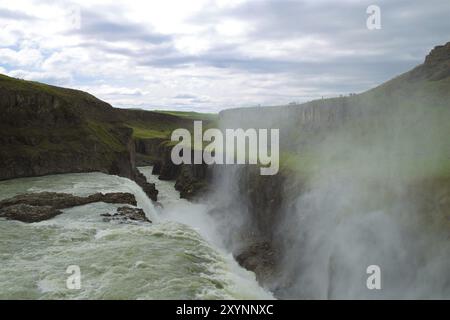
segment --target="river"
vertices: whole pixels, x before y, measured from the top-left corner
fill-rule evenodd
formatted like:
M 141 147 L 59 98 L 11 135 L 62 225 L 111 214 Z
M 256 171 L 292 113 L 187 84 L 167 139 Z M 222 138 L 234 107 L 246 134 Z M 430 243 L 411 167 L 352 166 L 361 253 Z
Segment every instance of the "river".
M 98 192 L 129 192 L 134 194 L 140 206 L 153 224 L 122 224 L 103 221 L 101 214 L 114 212 L 120 205 L 97 203 L 67 209 L 60 215 L 50 220 L 30 224 L 0 219 L 0 299 L 269 299 L 273 298 L 269 292 L 259 286 L 255 279 L 255 275 L 239 266 L 214 235 L 214 223 L 206 213 L 206 205 L 193 203 L 179 198 L 178 192 L 174 188 L 174 182 L 161 181 L 151 174 L 151 167 L 140 168 L 150 182 L 155 182 L 159 191 L 159 201 L 163 207 L 155 206 L 134 182 L 124 178 L 98 173 L 69 174 L 17 179 L 0 182 L 0 200 L 22 193 L 48 191 L 63 192 L 84 196 Z M 66 281 L 70 275 L 66 271 L 70 265 L 79 266 L 81 273 L 81 289 L 67 289 Z

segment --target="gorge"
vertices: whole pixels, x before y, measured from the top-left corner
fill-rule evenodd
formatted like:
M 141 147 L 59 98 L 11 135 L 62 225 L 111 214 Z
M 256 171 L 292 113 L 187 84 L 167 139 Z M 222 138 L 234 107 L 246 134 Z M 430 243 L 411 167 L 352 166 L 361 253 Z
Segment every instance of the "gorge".
M 187 129 L 177 129 L 171 133 L 171 141 L 178 143 L 171 149 L 171 162 L 176 165 L 185 164 L 193 164 L 200 165 L 204 163 L 208 165 L 221 164 L 261 164 L 260 171 L 261 175 L 274 175 L 278 172 L 279 158 L 279 129 L 271 129 L 268 133 L 268 129 L 261 129 L 257 130 L 250 128 L 244 131 L 243 129 L 226 129 L 225 134 L 220 130 L 216 128 L 208 128 L 203 134 L 202 121 L 194 121 L 193 138 Z M 210 142 L 204 147 L 203 142 Z
M 432 50 L 422 65 L 369 91 L 355 95 L 314 101 L 299 105 L 224 110 L 218 115 L 116 109 L 86 93 L 0 76 L 1 141 L 0 160 L 0 201 L 29 192 L 65 192 L 86 198 L 98 192 L 132 193 L 152 225 L 104 223 L 99 216 L 117 209 L 118 204 L 98 201 L 69 209 L 49 220 L 28 224 L 0 219 L 2 240 L 11 242 L 11 247 L 1 249 L 9 271 L 25 260 L 32 260 L 32 267 L 22 266 L 22 270 L 35 270 L 21 280 L 21 287 L 8 291 L 9 281 L 4 273 L 0 278 L 0 297 L 155 298 L 292 298 L 311 299 L 386 298 L 450 298 L 449 254 L 450 200 L 450 47 L 449 43 Z M 190 132 L 194 131 L 194 121 L 203 121 L 206 129 L 217 126 L 222 129 L 280 129 L 280 168 L 275 176 L 260 175 L 260 165 L 209 165 L 205 162 L 176 164 L 171 161 L 173 146 L 170 135 L 173 130 L 183 128 Z M 83 250 L 82 269 L 88 272 L 86 290 L 78 293 L 65 292 L 57 272 L 67 262 L 74 262 Z M 370 265 L 379 265 L 382 277 L 382 290 L 368 290 L 366 269 Z M 125 285 L 129 292 L 117 296 L 115 291 Z M 96 281 L 103 276 L 103 289 L 96 289 Z M 42 261 L 46 262 L 54 274 L 43 270 Z M 101 257 L 103 264 L 98 264 L 95 257 Z M 32 286 L 38 282 L 40 291 Z M 13 238 L 18 233 L 23 239 Z M 115 261 L 114 250 L 119 253 Z

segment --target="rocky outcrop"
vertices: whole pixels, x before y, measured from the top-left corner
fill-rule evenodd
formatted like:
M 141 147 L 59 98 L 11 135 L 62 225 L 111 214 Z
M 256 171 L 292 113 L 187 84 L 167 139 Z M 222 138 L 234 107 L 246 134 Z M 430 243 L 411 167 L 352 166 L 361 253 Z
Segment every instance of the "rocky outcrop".
M 277 235 L 278 226 L 283 219 L 282 214 L 292 209 L 285 207 L 303 191 L 304 185 L 301 180 L 293 179 L 295 173 L 285 170 L 280 170 L 276 176 L 264 176 L 260 175 L 259 167 L 255 165 L 247 165 L 238 168 L 234 175 L 237 179 L 235 187 L 236 191 L 224 212 L 238 210 L 245 216 L 246 222 L 239 232 L 240 242 L 237 248 L 233 250 L 233 254 L 239 264 L 245 268 L 254 272 L 261 283 L 267 284 L 276 271 L 280 255 L 281 244 Z M 220 176 L 231 174 L 228 168 L 222 168 L 218 179 L 224 179 Z
M 416 80 L 422 80 L 424 79 L 432 81 L 437 81 L 445 79 L 450 77 L 450 42 L 446 44 L 441 46 L 437 46 L 427 55 L 423 64 L 417 67 L 411 71 L 411 79 Z
M 196 197 L 207 192 L 209 184 L 211 181 L 211 173 L 212 169 L 208 167 L 205 163 L 199 164 L 187 164 L 175 165 L 171 159 L 171 152 L 173 145 L 171 145 L 169 140 L 156 138 L 152 139 L 136 139 L 136 151 L 145 155 L 149 156 L 153 159 L 151 163 L 153 166 L 152 174 L 158 175 L 160 180 L 176 180 L 175 188 L 180 192 L 180 198 L 191 199 L 198 198 Z
M 449 63 L 450 61 L 450 42 L 449 42 L 444 45 L 437 46 L 426 56 L 425 60 L 425 64 L 428 65 L 435 65 L 441 63 Z
M 119 207 L 116 212 L 111 214 L 107 213 L 105 214 L 101 214 L 103 221 L 108 222 L 128 223 L 139 222 L 151 223 L 151 221 L 146 217 L 145 213 L 142 209 L 138 208 L 124 207 Z
M 254 272 L 257 278 L 260 283 L 265 283 L 270 280 L 273 275 L 276 265 L 277 257 L 275 249 L 273 247 L 272 243 L 264 241 L 261 241 L 253 243 L 250 240 L 246 245 L 240 252 L 234 253 L 234 257 L 239 264 L 246 269 Z
M 132 111 L 121 111 L 85 92 L 16 79 L 0 75 L 0 111 L 3 115 L 0 119 L 0 180 L 43 175 L 97 171 L 129 178 L 142 187 L 149 198 L 156 201 L 157 191 L 154 184 L 149 184 L 136 169 L 136 146 L 133 137 L 133 130 L 125 124 L 126 118 L 136 116 Z M 154 112 L 146 117 L 159 117 Z
M 202 195 L 206 194 L 210 189 L 209 189 L 212 178 L 212 167 L 205 164 L 198 165 L 192 164 L 184 164 L 180 166 L 179 173 L 177 177 L 175 185 L 175 189 L 179 191 L 181 198 L 189 199 L 193 199 L 197 198 Z
M 161 144 L 157 150 L 156 157 L 159 159 L 155 163 L 160 180 L 175 180 L 180 172 L 180 165 L 176 165 L 172 162 L 171 158 L 171 154 L 172 146 L 167 143 L 168 141 L 165 143 Z
M 149 183 L 143 174 L 136 169 L 134 180 L 143 190 L 150 199 L 154 201 L 157 201 L 158 191 L 156 188 L 154 183 Z
M 152 173 L 154 175 L 159 175 L 161 171 L 161 167 L 162 165 L 161 161 L 157 161 L 153 164 Z
M 15 79 L 0 75 L 0 111 L 3 115 L 0 119 L 0 180 L 22 177 L 37 176 L 62 173 L 98 171 L 132 178 L 134 165 L 129 146 L 132 139 L 132 130 L 119 123 L 113 108 L 108 104 L 84 92 L 50 86 L 38 83 Z
M 95 202 L 116 203 L 130 204 L 135 206 L 137 204 L 134 195 L 129 193 L 97 193 L 84 197 L 77 196 L 67 193 L 45 192 L 38 193 L 30 193 L 18 195 L 14 197 L 0 201 L 0 209 L 8 206 L 20 204 L 25 204 L 33 206 L 51 206 L 58 209 L 66 208 L 83 205 Z
M 25 204 L 14 204 L 16 205 L 7 206 L 0 209 L 0 217 L 2 217 L 11 220 L 15 220 L 28 223 L 37 222 L 50 219 L 62 213 L 62 211 L 55 208 L 51 206 L 36 206 Z
M 166 141 L 167 141 L 167 139 L 159 138 L 150 138 L 146 139 L 138 138 L 139 139 L 135 139 L 135 148 L 137 153 L 147 155 L 159 155 L 161 152 L 161 144 Z
M 108 194 L 99 193 L 93 194 L 86 197 L 75 196 L 71 194 L 50 192 L 43 192 L 39 193 L 31 193 L 18 195 L 14 197 L 0 201 L 0 217 L 25 222 L 36 222 L 49 219 L 61 213 L 60 209 L 83 205 L 96 202 L 101 202 L 117 204 L 127 204 L 135 206 L 137 205 L 134 195 L 129 193 L 106 193 Z

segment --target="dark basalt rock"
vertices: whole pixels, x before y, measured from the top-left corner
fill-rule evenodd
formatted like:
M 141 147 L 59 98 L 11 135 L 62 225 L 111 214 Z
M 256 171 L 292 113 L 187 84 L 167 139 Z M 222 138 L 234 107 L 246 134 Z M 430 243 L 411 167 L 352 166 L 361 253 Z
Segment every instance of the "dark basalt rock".
M 149 183 L 143 174 L 137 170 L 136 171 L 134 179 L 134 180 L 143 190 L 150 199 L 154 201 L 157 201 L 158 190 L 156 188 L 154 183 Z
M 161 171 L 161 167 L 162 165 L 160 161 L 156 161 L 153 166 L 152 173 L 154 175 L 159 175 Z
M 123 207 L 119 207 L 116 213 L 111 214 L 107 213 L 108 214 L 103 214 L 100 216 L 104 216 L 103 221 L 108 222 L 115 221 L 120 223 L 141 222 L 151 223 L 151 221 L 145 216 L 145 212 L 141 209 L 139 208 Z
M 132 137 L 133 131 L 120 121 L 120 116 L 112 106 L 84 92 L 41 84 L 12 78 L 0 74 L 0 110 L 2 114 L 0 123 L 0 180 L 22 177 L 39 176 L 52 174 L 96 171 L 124 176 L 131 179 L 134 165 L 134 145 Z
M 432 65 L 444 62 L 446 62 L 450 61 L 450 42 L 449 42 L 444 45 L 437 46 L 427 55 L 425 60 L 425 64 Z
M 39 193 L 31 193 L 18 195 L 14 197 L 0 201 L 0 209 L 9 206 L 21 204 L 24 204 L 32 206 L 49 206 L 58 209 L 68 208 L 96 202 L 115 203 L 114 204 L 120 203 L 125 204 L 136 205 L 137 203 L 133 194 L 127 193 L 106 193 L 108 194 L 96 193 L 85 197 L 75 196 L 71 194 L 51 192 L 43 192 Z
M 62 213 L 63 212 L 51 206 L 34 206 L 26 204 L 16 204 L 11 206 L 3 207 L 0 211 L 0 216 L 7 219 L 16 220 L 29 223 L 42 221 L 50 219 Z
M 427 55 L 425 60 L 423 64 L 417 67 L 411 71 L 411 75 L 412 79 L 419 80 L 425 79 L 433 81 L 438 81 L 450 77 L 450 42 L 444 45 L 437 46 Z
M 106 194 L 98 193 L 84 197 L 75 196 L 71 194 L 50 192 L 43 192 L 39 193 L 22 194 L 11 198 L 0 201 L 0 217 L 12 220 L 16 220 L 24 222 L 36 222 L 50 219 L 61 213 L 60 209 L 83 205 L 96 202 L 101 202 L 117 204 L 127 204 L 135 206 L 137 203 L 133 194 L 127 193 L 108 193 Z
M 175 189 L 180 192 L 180 197 L 188 200 L 194 199 L 200 195 L 205 194 L 208 190 L 209 183 L 211 178 L 209 173 L 212 169 L 205 164 L 180 165 L 179 173 L 176 179 Z
M 159 172 L 159 179 L 162 180 L 175 180 L 179 173 L 180 167 L 180 165 L 176 165 L 172 162 L 171 157 L 171 147 L 168 147 L 164 152 L 163 156 L 162 157 L 161 164 Z
M 235 255 L 235 259 L 240 265 L 246 269 L 254 272 L 258 280 L 263 283 L 270 278 L 274 271 L 276 259 L 276 255 L 271 243 L 263 241 L 249 244 L 242 251 Z

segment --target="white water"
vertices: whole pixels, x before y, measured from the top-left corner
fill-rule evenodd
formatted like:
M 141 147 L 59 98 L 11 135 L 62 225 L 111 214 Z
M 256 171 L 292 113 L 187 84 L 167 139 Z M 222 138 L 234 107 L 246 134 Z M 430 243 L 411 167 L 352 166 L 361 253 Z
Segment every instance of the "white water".
M 63 214 L 47 221 L 29 224 L 0 219 L 0 299 L 24 298 L 29 299 L 267 299 L 273 296 L 257 284 L 254 274 L 241 268 L 222 247 L 219 239 L 214 238 L 214 224 L 206 214 L 206 206 L 179 199 L 172 182 L 159 181 L 150 174 L 152 168 L 141 168 L 144 174 L 156 183 L 160 193 L 159 198 L 164 208 L 155 208 L 152 203 L 135 183 L 127 179 L 98 173 L 57 175 L 35 178 L 16 179 L 0 183 L 0 199 L 5 199 L 20 193 L 48 191 L 65 192 L 83 196 L 98 192 L 129 192 L 135 195 L 139 205 L 154 224 L 118 224 L 102 221 L 100 214 L 113 212 L 119 205 L 96 203 L 64 210 Z M 66 287 L 68 265 L 78 265 L 81 270 L 81 290 L 71 290 Z

